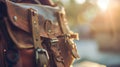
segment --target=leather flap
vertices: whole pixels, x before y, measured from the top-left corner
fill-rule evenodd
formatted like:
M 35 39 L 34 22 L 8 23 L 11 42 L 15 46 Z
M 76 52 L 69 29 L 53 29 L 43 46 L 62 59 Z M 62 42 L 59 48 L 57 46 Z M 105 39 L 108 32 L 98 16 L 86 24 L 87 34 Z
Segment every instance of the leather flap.
M 40 36 L 45 37 L 49 37 L 45 29 L 44 28 L 45 25 L 44 25 L 47 19 L 48 20 L 52 22 L 52 26 L 55 26 L 53 27 L 52 27 L 53 29 L 57 31 L 53 31 L 58 35 L 60 34 L 60 29 L 58 32 L 58 28 L 59 26 L 57 24 L 57 18 L 55 17 L 55 13 L 60 10 L 58 8 L 54 8 L 49 6 L 33 4 L 18 3 L 16 3 L 6 0 L 7 9 L 8 13 L 8 16 L 13 25 L 14 25 L 19 28 L 27 32 L 28 32 L 32 31 L 30 29 L 29 21 L 30 23 L 29 19 L 31 18 L 29 16 L 28 9 L 32 8 L 33 9 L 37 10 L 39 14 L 39 18 L 40 30 Z M 55 29 L 54 27 L 56 27 Z

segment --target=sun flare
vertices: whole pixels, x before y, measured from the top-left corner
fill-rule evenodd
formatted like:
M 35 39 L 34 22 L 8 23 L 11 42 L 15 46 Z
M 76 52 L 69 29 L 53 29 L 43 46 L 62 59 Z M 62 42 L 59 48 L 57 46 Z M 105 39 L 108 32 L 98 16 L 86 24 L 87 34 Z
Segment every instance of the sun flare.
M 86 0 L 85 0 L 74 0 L 77 2 L 75 3 L 82 4 L 86 2 Z
M 101 10 L 105 11 L 107 9 L 109 2 L 109 0 L 98 0 L 97 3 L 97 4 L 100 8 Z

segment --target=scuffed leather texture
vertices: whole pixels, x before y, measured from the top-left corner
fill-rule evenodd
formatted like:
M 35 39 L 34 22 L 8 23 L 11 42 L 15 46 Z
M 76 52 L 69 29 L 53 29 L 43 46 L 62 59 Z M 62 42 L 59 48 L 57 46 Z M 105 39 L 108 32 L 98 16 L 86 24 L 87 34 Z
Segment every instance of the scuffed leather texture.
M 39 22 L 40 34 L 39 32 L 41 39 L 42 37 L 42 42 L 43 46 L 48 52 L 50 57 L 49 64 L 47 67 L 70 67 L 70 66 L 72 63 L 74 58 L 71 53 L 69 46 L 71 47 L 71 46 L 67 44 L 69 43 L 65 43 L 65 39 L 64 37 L 60 38 L 58 36 L 62 35 L 62 33 L 59 26 L 57 17 L 56 17 L 57 12 L 61 11 L 60 10 L 58 7 L 54 7 L 43 5 L 38 4 L 22 3 L 17 3 L 6 0 L 3 3 L 5 8 L 1 10 L 6 12 L 1 12 L 4 13 L 5 13 L 3 17 L 1 14 L 2 19 L 0 19 L 3 23 L 3 26 L 1 25 L 0 29 L 0 48 L 3 47 L 0 51 L 0 66 L 5 67 L 10 67 L 10 66 L 9 62 L 8 64 L 4 56 L 6 56 L 6 54 L 3 54 L 6 52 L 13 49 L 17 49 L 19 59 L 18 57 L 18 59 L 14 65 L 11 67 L 36 67 L 35 59 L 35 55 L 34 51 L 32 35 L 30 22 L 29 18 L 30 20 L 28 9 L 32 8 L 33 9 L 37 10 L 39 15 Z M 53 38 L 58 38 L 59 42 L 58 40 L 57 46 L 51 46 L 50 42 L 48 41 L 52 39 Z M 3 30 L 8 32 L 5 32 L 1 31 L 4 27 L 5 29 Z M 9 39 L 12 43 L 11 43 L 8 42 Z M 63 61 L 63 64 L 65 65 L 62 65 L 61 61 Z M 5 33 L 7 33 L 6 35 L 2 35 Z M 7 47 L 6 45 L 11 45 Z M 4 49 L 6 49 L 5 51 L 4 53 Z M 3 44 L 5 43 L 5 45 L 4 46 Z M 0 1 L 1 3 L 2 1 L 0 0 Z M 5 36 L 7 35 L 8 37 Z M 13 47 L 15 48 L 10 48 Z M 2 40 L 1 38 L 2 36 Z M 52 31 L 49 31 L 50 30 Z
M 6 3 L 8 7 L 8 9 L 7 7 L 9 17 L 12 22 L 15 26 L 20 28 L 21 29 L 22 29 L 27 32 L 30 32 L 29 23 L 28 24 L 29 20 L 29 17 L 28 19 L 29 14 L 28 13 L 28 9 L 32 8 L 37 10 L 39 13 L 39 22 L 41 26 L 40 27 L 44 26 L 44 23 L 43 22 L 47 21 L 45 20 L 50 20 L 53 24 L 57 22 L 57 20 L 55 16 L 55 14 L 59 9 L 52 8 L 48 6 L 39 5 L 31 4 L 18 4 L 8 1 Z M 41 30 L 41 34 L 40 35 L 44 37 L 48 37 L 47 36 L 44 30 L 43 29 L 42 27 Z M 14 16 L 18 17 L 17 18 L 16 22 L 15 20 L 14 22 Z M 55 31 L 58 35 L 59 33 Z
M 27 48 L 29 46 L 29 42 L 31 43 L 32 42 L 32 38 L 30 37 L 31 33 L 29 20 L 29 16 L 28 9 L 32 8 L 38 10 L 39 12 L 39 16 L 40 32 L 40 36 L 49 38 L 51 37 L 55 37 L 61 35 L 60 30 L 58 26 L 59 25 L 54 25 L 57 24 L 57 17 L 56 19 L 55 14 L 58 10 L 59 9 L 52 8 L 48 6 L 37 5 L 31 4 L 26 4 L 28 5 L 24 4 L 18 4 L 8 1 L 7 2 L 6 1 L 7 7 L 9 19 L 11 21 L 10 25 L 11 23 L 10 27 L 13 29 L 9 29 L 13 32 L 11 32 L 13 36 L 13 38 L 14 36 L 16 41 L 17 39 L 17 42 L 24 46 L 26 45 Z M 47 31 L 44 27 L 46 27 L 46 29 L 49 25 L 52 29 L 54 34 L 50 36 L 48 36 L 48 31 L 47 33 L 48 29 Z M 46 26 L 45 25 L 48 19 L 50 21 L 53 23 L 50 25 L 47 24 Z M 17 18 L 17 19 L 15 22 L 14 17 L 15 15 Z M 30 47 L 32 47 L 31 44 Z M 28 43 L 25 42 L 27 42 L 28 40 Z

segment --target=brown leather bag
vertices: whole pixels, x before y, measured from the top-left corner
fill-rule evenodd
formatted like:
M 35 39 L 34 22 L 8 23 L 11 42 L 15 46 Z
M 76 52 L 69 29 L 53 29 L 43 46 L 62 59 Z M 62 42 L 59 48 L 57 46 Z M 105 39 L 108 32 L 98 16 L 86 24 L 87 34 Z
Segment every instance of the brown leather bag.
M 33 0 L 25 0 L 21 1 L 18 0 L 18 3 L 16 3 L 17 1 L 11 2 L 13 1 L 5 0 L 0 0 L 0 66 L 3 67 L 70 67 L 74 59 L 79 57 L 77 53 L 76 46 L 74 42 L 73 43 L 73 39 L 77 38 L 77 35 L 70 31 L 67 26 L 66 23 L 64 8 L 62 7 L 57 7 L 59 6 L 54 7 L 45 4 L 38 0 L 37 2 Z M 38 1 L 40 3 L 42 4 L 38 4 Z

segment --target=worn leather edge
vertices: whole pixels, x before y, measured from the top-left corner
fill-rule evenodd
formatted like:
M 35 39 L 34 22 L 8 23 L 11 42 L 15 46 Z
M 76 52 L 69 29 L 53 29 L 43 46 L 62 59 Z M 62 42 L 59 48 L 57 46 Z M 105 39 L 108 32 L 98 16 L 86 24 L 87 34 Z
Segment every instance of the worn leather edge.
M 19 28 L 25 31 L 26 32 L 30 33 L 31 31 L 29 25 L 30 27 L 29 22 L 30 17 L 29 19 L 28 9 L 31 7 L 25 7 L 27 6 L 23 7 L 19 5 L 22 4 L 24 5 L 24 3 L 16 3 L 6 0 L 5 1 L 7 2 L 5 2 L 7 7 L 7 11 L 9 20 L 13 23 L 12 24 L 18 28 Z M 40 36 L 49 38 L 49 36 L 48 36 L 46 31 L 45 31 L 43 26 L 45 25 L 42 25 L 41 24 L 41 22 L 42 22 L 43 24 L 46 20 L 50 20 L 50 17 L 49 19 L 45 17 L 41 17 L 43 16 L 39 14 L 39 19 L 42 20 L 44 21 L 42 21 L 40 22 L 40 20 L 39 23 L 40 23 L 41 27 L 40 25 L 40 27 L 41 31 L 40 29 Z M 53 11 L 53 14 L 55 11 L 59 11 L 56 9 L 53 10 L 49 9 L 45 8 L 47 7 L 44 8 L 42 7 L 40 8 L 46 10 L 46 12 L 52 11 L 51 12 Z M 40 10 L 36 8 L 36 7 L 32 8 L 38 10 Z M 34 3 L 34 5 L 38 7 L 38 5 L 35 5 Z M 29 3 L 28 5 L 30 5 Z M 50 8 L 52 8 L 51 6 Z M 53 16 L 54 18 L 54 15 Z

